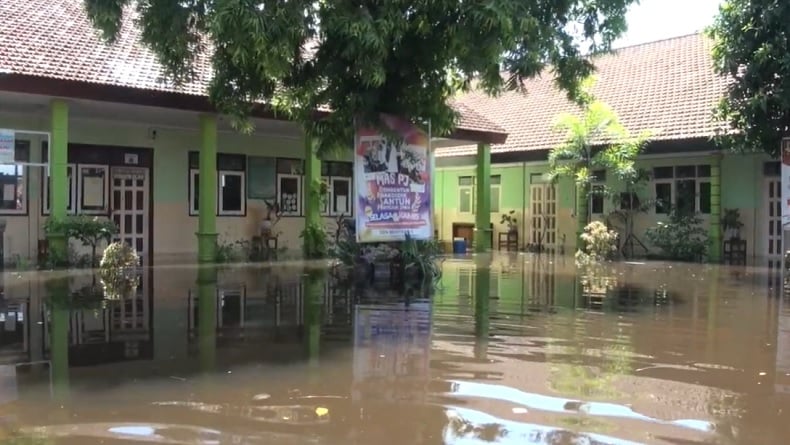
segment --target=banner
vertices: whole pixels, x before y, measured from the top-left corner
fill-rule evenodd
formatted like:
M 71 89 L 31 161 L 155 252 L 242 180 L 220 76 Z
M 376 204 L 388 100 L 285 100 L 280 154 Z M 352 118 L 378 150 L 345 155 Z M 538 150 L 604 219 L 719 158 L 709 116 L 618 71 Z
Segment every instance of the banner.
M 357 241 L 361 243 L 403 241 L 407 234 L 414 239 L 427 240 L 433 237 L 431 194 L 432 168 L 429 153 L 429 136 L 409 121 L 385 115 L 382 120 L 395 136 L 389 138 L 372 129 L 358 128 L 355 140 L 355 156 L 354 160 L 355 188 L 357 199 L 356 224 Z
M 15 162 L 15 132 L 12 130 L 4 129 L 0 129 L 0 164 L 10 164 Z

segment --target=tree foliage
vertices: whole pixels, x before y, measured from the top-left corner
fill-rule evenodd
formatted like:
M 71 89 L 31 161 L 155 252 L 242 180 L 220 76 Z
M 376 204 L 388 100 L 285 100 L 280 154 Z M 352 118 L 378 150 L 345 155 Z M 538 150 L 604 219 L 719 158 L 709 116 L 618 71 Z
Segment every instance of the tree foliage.
M 171 79 L 180 83 L 192 78 L 198 57 L 210 57 L 214 75 L 208 93 L 217 110 L 236 118 L 235 122 L 244 124 L 254 104 L 262 103 L 295 120 L 327 144 L 347 144 L 353 134 L 352 123 L 378 124 L 379 112 L 400 115 L 418 123 L 430 120 L 435 134 L 448 133 L 458 117 L 447 101 L 477 81 L 477 87 L 494 94 L 507 86 L 520 86 L 522 78 L 530 78 L 552 65 L 558 85 L 574 95 L 579 80 L 593 72 L 585 53 L 607 50 L 611 42 L 625 30 L 625 9 L 636 0 L 191 0 L 84 0 L 89 18 L 110 42 L 119 35 L 124 16 L 135 8 L 143 42 L 155 52 Z M 316 119 L 318 109 L 333 109 L 331 115 Z M 502 71 L 513 74 L 503 79 Z
M 636 174 L 635 163 L 636 158 L 651 135 L 651 131 L 646 130 L 636 136 L 631 135 L 627 129 L 622 125 L 616 112 L 607 104 L 594 98 L 591 92 L 595 79 L 591 77 L 582 82 L 577 100 L 582 113 L 562 113 L 557 116 L 554 130 L 565 135 L 564 141 L 549 152 L 550 174 L 551 178 L 564 177 L 572 178 L 579 186 L 588 187 L 594 179 L 590 172 L 597 169 L 609 170 L 621 179 L 626 179 Z
M 719 141 L 729 148 L 764 151 L 772 155 L 778 155 L 782 136 L 790 135 L 790 25 L 790 2 L 777 0 L 727 0 L 721 5 L 713 26 L 707 31 L 714 40 L 713 56 L 716 70 L 731 79 L 727 95 L 720 103 L 716 111 L 717 117 L 727 123 L 727 129 L 720 134 Z

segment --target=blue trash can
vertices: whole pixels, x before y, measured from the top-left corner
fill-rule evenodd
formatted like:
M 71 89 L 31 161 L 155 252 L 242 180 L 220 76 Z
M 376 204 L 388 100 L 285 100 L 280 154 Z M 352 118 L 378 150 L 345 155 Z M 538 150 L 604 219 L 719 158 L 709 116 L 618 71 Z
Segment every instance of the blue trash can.
M 455 238 L 453 241 L 453 254 L 465 254 L 467 253 L 467 249 L 466 240 L 463 238 Z

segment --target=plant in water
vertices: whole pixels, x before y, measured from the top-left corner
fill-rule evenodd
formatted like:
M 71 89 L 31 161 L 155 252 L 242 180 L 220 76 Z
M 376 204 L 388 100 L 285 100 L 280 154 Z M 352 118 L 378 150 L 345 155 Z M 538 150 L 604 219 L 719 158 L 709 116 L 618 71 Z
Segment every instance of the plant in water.
M 500 224 L 504 225 L 506 224 L 510 233 L 518 232 L 518 221 L 515 215 L 515 210 L 512 210 L 509 212 L 501 215 Z
M 698 216 L 682 212 L 673 207 L 670 211 L 668 222 L 657 222 L 656 226 L 647 229 L 646 236 L 650 243 L 661 250 L 666 259 L 681 261 L 701 261 L 707 252 L 708 241 L 708 231 L 702 227 L 702 221 Z
M 101 242 L 109 243 L 117 232 L 117 226 L 111 221 L 104 218 L 81 215 L 76 216 L 70 216 L 64 219 L 49 218 L 44 226 L 47 233 L 53 233 L 65 235 L 69 239 L 76 239 L 81 242 L 84 246 L 89 246 L 91 249 L 90 261 L 91 267 L 97 266 L 97 248 Z
M 617 246 L 618 232 L 609 229 L 606 225 L 599 221 L 593 221 L 586 226 L 580 237 L 583 243 L 583 248 L 578 250 L 575 255 L 575 260 L 578 265 L 585 265 L 595 263 L 600 263 L 611 259 L 617 253 Z
M 577 187 L 577 217 L 579 237 L 590 220 L 590 205 L 592 182 L 596 179 L 592 173 L 595 170 L 611 171 L 617 177 L 623 178 L 633 174 L 635 161 L 648 139 L 650 132 L 645 132 L 637 136 L 632 136 L 620 122 L 618 115 L 606 103 L 596 100 L 591 92 L 595 82 L 595 78 L 591 77 L 584 80 L 578 95 L 574 98 L 581 109 L 582 113 L 563 113 L 558 116 L 554 130 L 564 134 L 565 139 L 561 144 L 551 149 L 549 156 L 550 169 L 549 177 L 553 180 L 563 177 L 573 179 Z M 577 247 L 581 248 L 583 241 L 578 238 Z
M 441 244 L 436 240 L 426 240 L 424 241 L 416 240 L 407 234 L 405 240 L 401 245 L 399 255 L 406 273 L 411 269 L 415 270 L 421 279 L 436 282 L 441 278 L 442 271 L 441 267 L 442 257 L 441 259 L 442 251 Z
M 325 229 L 322 225 L 314 223 L 308 223 L 300 235 L 303 240 L 303 254 L 306 259 L 315 259 L 326 258 L 328 251 L 327 234 Z
M 105 297 L 112 299 L 123 299 L 135 294 L 138 284 L 137 268 L 139 267 L 139 258 L 135 250 L 125 243 L 119 242 L 112 242 L 104 251 L 100 264 L 100 275 Z

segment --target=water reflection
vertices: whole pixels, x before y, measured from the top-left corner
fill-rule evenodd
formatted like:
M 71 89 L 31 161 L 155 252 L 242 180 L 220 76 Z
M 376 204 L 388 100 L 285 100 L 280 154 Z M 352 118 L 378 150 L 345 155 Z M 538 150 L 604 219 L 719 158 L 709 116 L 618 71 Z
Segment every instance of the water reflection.
M 273 267 L 177 268 L 142 271 L 137 294 L 106 301 L 82 290 L 91 287 L 92 274 L 6 276 L 0 315 L 0 416 L 3 439 L 34 443 L 207 443 L 467 444 L 786 443 L 790 435 L 790 358 L 790 300 L 774 293 L 774 279 L 761 270 L 658 263 L 609 265 L 592 277 L 564 257 L 509 254 L 448 261 L 438 290 L 377 283 L 363 286 L 339 282 L 328 270 L 311 265 Z

